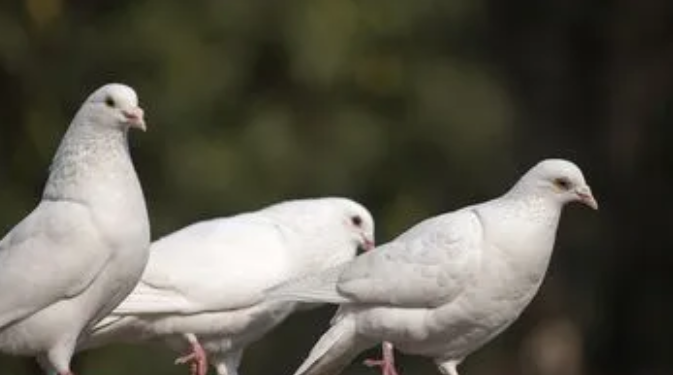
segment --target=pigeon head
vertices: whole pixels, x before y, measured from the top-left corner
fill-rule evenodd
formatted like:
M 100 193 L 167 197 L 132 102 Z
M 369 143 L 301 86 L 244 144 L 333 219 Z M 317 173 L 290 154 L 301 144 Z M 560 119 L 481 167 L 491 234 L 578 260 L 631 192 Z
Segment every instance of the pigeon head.
M 548 159 L 542 161 L 529 170 L 521 179 L 517 185 L 530 192 L 531 189 L 541 196 L 547 197 L 564 204 L 577 201 L 582 203 L 594 209 L 598 209 L 598 205 L 580 169 L 572 162 L 560 159 Z
M 346 230 L 354 244 L 359 248 L 365 251 L 371 250 L 375 247 L 374 234 L 374 221 L 372 216 L 368 210 L 358 203 L 351 200 L 343 199 L 339 204 L 341 212 L 340 216 Z
M 292 253 L 294 258 L 293 264 L 297 272 L 303 273 L 308 271 L 313 272 L 324 270 L 351 260 L 357 255 L 359 249 L 368 250 L 374 247 L 374 220 L 368 210 L 358 203 L 347 198 L 335 197 L 291 200 L 270 206 L 261 211 L 267 216 L 278 222 L 288 232 L 288 239 L 293 239 Z
M 97 196 L 102 197 L 106 195 L 91 192 L 98 191 L 98 187 L 109 186 L 108 178 L 119 177 L 119 181 L 126 178 L 125 182 L 134 186 L 138 184 L 136 173 L 130 158 L 127 136 L 128 128 L 133 127 L 145 130 L 143 111 L 138 105 L 138 99 L 134 90 L 126 85 L 118 84 L 108 84 L 95 90 L 83 103 L 71 122 L 51 163 L 49 180 L 45 188 L 44 197 L 57 198 L 83 199 L 83 195 L 89 194 L 87 199 L 93 199 Z M 100 183 L 103 176 L 108 183 Z
M 91 123 L 124 129 L 131 127 L 140 129 L 144 131 L 146 128 L 144 120 L 144 112 L 138 105 L 138 99 L 136 93 L 131 87 L 120 84 L 107 84 L 97 90 L 88 97 L 82 107 L 82 112 L 86 114 Z
M 374 248 L 374 219 L 366 208 L 353 200 L 339 197 L 327 197 L 325 198 L 292 200 L 270 206 L 265 209 L 267 214 L 281 218 L 285 225 L 293 226 L 296 230 L 310 239 L 305 241 L 306 247 L 312 254 L 317 249 L 330 249 L 338 254 L 331 254 L 330 256 L 342 257 L 347 255 L 351 257 L 355 255 L 357 249 L 368 250 Z M 330 244 L 326 248 L 324 244 Z M 324 253 L 320 256 L 324 258 Z

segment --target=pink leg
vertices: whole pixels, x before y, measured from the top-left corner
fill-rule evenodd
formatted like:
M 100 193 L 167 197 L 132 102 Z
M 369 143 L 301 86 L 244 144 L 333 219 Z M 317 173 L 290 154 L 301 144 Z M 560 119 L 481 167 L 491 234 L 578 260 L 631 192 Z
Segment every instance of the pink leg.
M 185 336 L 189 342 L 191 347 L 191 352 L 184 356 L 178 358 L 175 362 L 177 364 L 181 364 L 190 363 L 191 369 L 191 375 L 206 375 L 208 367 L 207 356 L 205 351 L 198 341 L 195 335 L 187 334 Z
M 392 343 L 384 342 L 382 345 L 383 359 L 369 359 L 364 361 L 364 364 L 369 367 L 380 367 L 382 375 L 399 375 L 395 367 L 393 346 Z

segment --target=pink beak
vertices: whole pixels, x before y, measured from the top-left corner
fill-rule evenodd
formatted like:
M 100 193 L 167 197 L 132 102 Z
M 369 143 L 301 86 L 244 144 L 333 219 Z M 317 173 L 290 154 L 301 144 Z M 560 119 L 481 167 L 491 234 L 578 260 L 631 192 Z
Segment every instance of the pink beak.
M 143 131 L 146 131 L 146 127 L 144 119 L 144 112 L 141 107 L 136 107 L 129 110 L 123 110 L 122 113 L 131 127 L 137 128 Z
M 598 210 L 598 204 L 593 195 L 590 188 L 588 186 L 584 186 L 577 189 L 576 193 L 578 197 L 578 200 L 588 206 L 595 210 Z
M 375 244 L 374 241 L 367 238 L 364 238 L 363 241 L 363 250 L 365 251 L 369 251 L 375 248 Z

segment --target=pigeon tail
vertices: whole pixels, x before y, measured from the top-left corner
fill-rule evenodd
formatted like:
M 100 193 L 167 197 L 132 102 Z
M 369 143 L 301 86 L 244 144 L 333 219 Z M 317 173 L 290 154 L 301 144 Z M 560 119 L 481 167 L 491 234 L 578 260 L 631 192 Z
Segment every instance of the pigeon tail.
M 137 321 L 132 317 L 116 315 L 111 314 L 100 321 L 91 329 L 86 338 L 78 343 L 77 351 L 81 351 L 100 347 L 111 343 L 120 340 L 130 339 L 141 335 L 137 335 L 134 330 L 136 328 L 133 323 Z
M 356 321 L 350 316 L 346 315 L 335 318 L 336 322 L 320 339 L 311 351 L 308 357 L 293 375 L 336 375 L 342 372 L 345 367 L 353 361 L 360 352 L 376 344 L 364 339 L 356 333 Z
M 337 290 L 337 284 L 340 277 L 343 272 L 351 262 L 349 262 L 333 267 L 323 272 L 315 273 L 305 276 L 293 279 L 269 289 L 265 293 L 269 302 L 292 302 L 315 303 L 325 303 L 340 304 L 352 302 L 349 299 L 341 295 Z

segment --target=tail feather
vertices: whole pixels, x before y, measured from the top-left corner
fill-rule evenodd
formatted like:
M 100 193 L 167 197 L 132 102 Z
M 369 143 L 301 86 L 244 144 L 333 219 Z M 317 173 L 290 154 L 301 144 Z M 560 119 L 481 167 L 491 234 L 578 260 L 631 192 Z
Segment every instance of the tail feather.
M 77 350 L 81 351 L 95 348 L 115 342 L 120 342 L 131 341 L 142 336 L 137 329 L 138 320 L 133 317 L 129 316 L 109 315 L 99 322 L 85 335 L 83 340 L 78 345 Z
M 364 339 L 357 334 L 354 319 L 348 316 L 341 316 L 337 321 L 319 340 L 317 344 L 312 349 L 308 357 L 293 375 L 334 375 L 338 374 L 362 351 L 375 344 Z
M 269 301 L 288 302 L 325 303 L 341 304 L 351 302 L 347 298 L 339 294 L 337 290 L 337 284 L 340 276 L 348 263 L 333 267 L 325 271 L 293 279 L 272 288 L 268 289 L 265 293 Z

